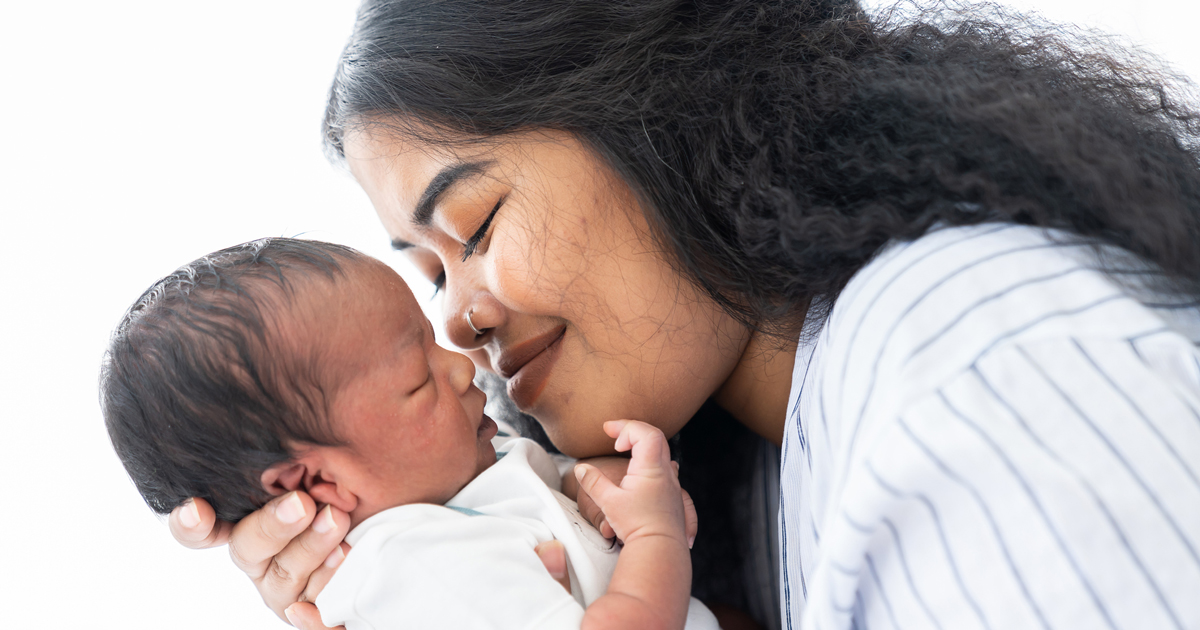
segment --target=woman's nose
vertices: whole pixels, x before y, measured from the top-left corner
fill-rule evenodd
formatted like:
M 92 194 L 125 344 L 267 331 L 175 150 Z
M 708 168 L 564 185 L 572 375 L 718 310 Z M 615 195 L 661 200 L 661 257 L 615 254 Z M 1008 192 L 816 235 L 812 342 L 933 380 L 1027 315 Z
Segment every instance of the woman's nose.
M 470 350 L 481 347 L 489 338 L 490 333 L 503 324 L 505 314 L 503 306 L 487 292 L 476 292 L 465 299 L 453 301 L 447 300 L 444 311 L 445 329 L 451 343 L 461 348 Z

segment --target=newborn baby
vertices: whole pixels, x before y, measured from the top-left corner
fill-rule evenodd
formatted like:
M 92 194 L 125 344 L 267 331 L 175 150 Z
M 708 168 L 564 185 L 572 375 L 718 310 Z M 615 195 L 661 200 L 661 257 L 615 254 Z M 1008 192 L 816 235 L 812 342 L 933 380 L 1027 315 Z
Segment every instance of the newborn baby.
M 497 425 L 483 413 L 486 395 L 473 385 L 474 366 L 466 356 L 441 348 L 408 287 L 388 266 L 348 248 L 314 241 L 267 239 L 223 250 L 195 261 L 156 283 L 131 308 L 118 327 L 105 360 L 101 385 L 105 420 L 116 451 L 149 506 L 164 514 L 194 495 L 209 500 L 220 518 L 235 522 L 273 497 L 298 489 L 351 515 L 350 553 L 316 601 L 326 624 L 359 628 L 491 628 L 660 627 L 717 628 L 715 618 L 690 597 L 690 563 L 680 488 L 661 431 L 630 420 L 605 424 L 619 451 L 633 450 L 628 473 L 619 488 L 585 465 L 576 472 L 624 544 L 622 549 L 599 535 L 560 491 L 561 478 L 549 456 L 533 442 L 517 438 L 494 448 Z M 544 570 L 533 547 L 552 539 L 561 540 L 567 551 L 570 594 Z

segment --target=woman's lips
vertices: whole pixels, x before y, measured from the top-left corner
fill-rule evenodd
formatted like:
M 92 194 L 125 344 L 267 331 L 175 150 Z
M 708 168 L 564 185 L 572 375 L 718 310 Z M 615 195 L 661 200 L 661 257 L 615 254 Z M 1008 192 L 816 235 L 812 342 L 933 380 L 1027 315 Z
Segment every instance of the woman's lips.
M 530 409 L 544 390 L 551 372 L 559 356 L 561 349 L 561 341 L 565 333 L 565 326 L 521 344 L 499 360 L 497 367 L 502 376 L 509 378 L 507 389 L 510 399 L 522 410 Z

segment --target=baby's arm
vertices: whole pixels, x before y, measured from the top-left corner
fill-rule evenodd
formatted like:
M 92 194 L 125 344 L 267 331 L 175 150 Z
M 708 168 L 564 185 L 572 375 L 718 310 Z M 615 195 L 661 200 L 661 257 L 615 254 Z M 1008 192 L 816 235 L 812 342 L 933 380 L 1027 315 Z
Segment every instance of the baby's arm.
M 685 531 L 685 509 L 675 467 L 671 461 L 665 435 L 656 428 L 638 421 L 605 422 L 605 432 L 616 439 L 617 451 L 633 450 L 626 476 L 617 487 L 593 467 L 581 463 L 576 469 L 581 488 L 593 498 L 624 545 L 607 592 L 587 607 L 582 626 L 586 630 L 601 628 L 627 628 L 682 629 L 685 624 L 690 596 L 691 576 L 690 553 Z

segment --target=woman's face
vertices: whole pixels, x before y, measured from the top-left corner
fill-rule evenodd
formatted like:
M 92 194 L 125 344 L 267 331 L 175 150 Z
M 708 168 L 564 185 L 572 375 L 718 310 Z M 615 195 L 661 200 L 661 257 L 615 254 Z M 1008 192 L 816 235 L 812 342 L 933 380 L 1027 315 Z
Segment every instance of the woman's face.
M 452 343 L 469 351 L 476 363 L 508 379 L 508 393 L 521 409 L 537 418 L 560 450 L 580 457 L 612 452 L 612 440 L 601 431 L 603 421 L 626 418 L 644 420 L 672 436 L 731 374 L 749 338 L 748 332 L 671 268 L 651 234 L 637 198 L 606 164 L 569 134 L 538 132 L 509 136 L 495 142 L 450 148 L 423 144 L 376 127 L 348 134 L 344 148 L 351 171 L 368 194 L 393 242 L 430 280 L 441 285 L 446 331 Z

